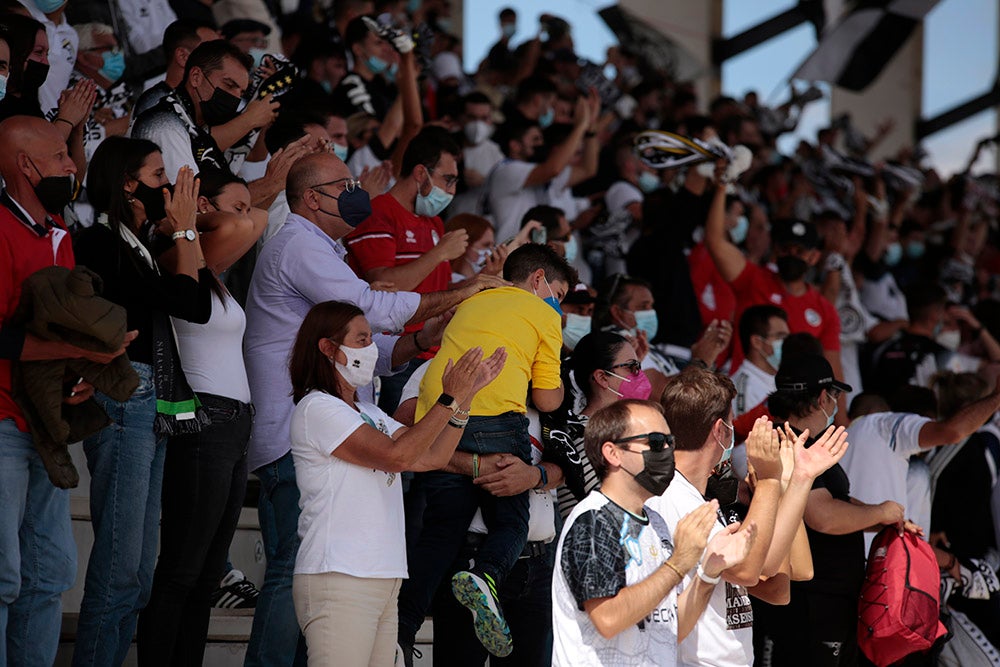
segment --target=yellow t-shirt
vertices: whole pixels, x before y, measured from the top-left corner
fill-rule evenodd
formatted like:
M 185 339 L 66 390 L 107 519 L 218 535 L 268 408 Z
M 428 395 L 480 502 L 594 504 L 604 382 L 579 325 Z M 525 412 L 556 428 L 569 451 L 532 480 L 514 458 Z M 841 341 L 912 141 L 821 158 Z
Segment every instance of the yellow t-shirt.
M 506 348 L 507 358 L 500 375 L 476 395 L 471 406 L 471 416 L 494 416 L 509 412 L 525 413 L 529 381 L 535 389 L 557 389 L 561 385 L 560 368 L 560 352 L 562 344 L 561 318 L 550 305 L 528 291 L 515 287 L 503 287 L 483 291 L 462 302 L 446 328 L 441 346 L 422 380 L 415 417 L 419 419 L 430 410 L 442 392 L 441 378 L 449 359 L 457 360 L 469 349 L 479 346 L 486 357 L 502 346 Z

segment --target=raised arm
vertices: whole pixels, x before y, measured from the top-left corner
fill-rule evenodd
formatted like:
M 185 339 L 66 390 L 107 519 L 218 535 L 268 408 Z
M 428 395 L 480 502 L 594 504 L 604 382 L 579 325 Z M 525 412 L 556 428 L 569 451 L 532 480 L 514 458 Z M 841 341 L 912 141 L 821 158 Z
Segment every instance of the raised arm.
M 957 444 L 980 428 L 1000 407 L 1000 379 L 991 394 L 964 407 L 951 417 L 942 421 L 929 421 L 921 427 L 918 438 L 919 446 L 924 449 L 932 448 L 940 445 Z
M 709 210 L 705 228 L 705 246 L 724 280 L 731 283 L 742 273 L 747 263 L 746 258 L 737 246 L 728 239 L 725 228 L 725 186 L 717 185 Z

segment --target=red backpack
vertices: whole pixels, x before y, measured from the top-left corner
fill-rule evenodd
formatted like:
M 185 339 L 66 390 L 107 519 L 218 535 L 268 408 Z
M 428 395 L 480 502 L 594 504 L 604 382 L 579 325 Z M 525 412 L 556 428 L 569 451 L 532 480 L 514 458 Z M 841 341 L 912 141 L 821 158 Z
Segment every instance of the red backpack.
M 927 651 L 948 634 L 939 617 L 940 571 L 933 551 L 928 543 L 910 533 L 900 536 L 894 525 L 883 529 L 874 539 L 869 556 L 865 581 L 862 587 L 859 605 L 858 641 L 860 649 L 877 667 L 887 667 L 914 653 Z

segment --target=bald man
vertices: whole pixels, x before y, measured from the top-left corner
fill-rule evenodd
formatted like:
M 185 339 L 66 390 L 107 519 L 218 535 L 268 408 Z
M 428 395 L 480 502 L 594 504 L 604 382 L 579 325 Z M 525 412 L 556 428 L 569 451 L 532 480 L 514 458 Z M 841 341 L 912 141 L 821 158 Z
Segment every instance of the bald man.
M 286 194 L 291 213 L 279 231 L 262 248 L 250 287 L 246 309 L 247 327 L 243 346 L 256 413 L 248 455 L 248 467 L 261 479 L 260 516 L 269 558 L 247 654 L 246 666 L 291 664 L 300 637 L 291 595 L 292 574 L 299 542 L 297 531 L 299 495 L 290 451 L 289 424 L 293 408 L 287 361 L 303 317 L 313 305 L 330 300 L 349 302 L 363 309 L 374 331 L 398 332 L 409 322 L 420 322 L 444 312 L 479 291 L 506 284 L 496 277 L 481 275 L 463 288 L 425 294 L 378 291 L 356 276 L 344 259 L 346 252 L 339 240 L 371 214 L 369 194 L 353 179 L 345 163 L 332 154 L 322 153 L 300 158 L 288 173 Z M 380 355 L 375 375 L 386 375 L 438 342 L 425 332 L 401 336 L 375 335 Z
M 0 172 L 6 187 L 0 194 L 0 277 L 0 665 L 51 665 L 55 659 L 61 624 L 61 596 L 76 580 L 76 549 L 71 530 L 68 490 L 54 488 L 34 447 L 26 421 L 11 395 L 11 370 L 13 361 L 85 357 L 105 364 L 119 354 L 101 355 L 63 344 L 41 341 L 8 322 L 19 302 L 22 282 L 41 268 L 55 265 L 71 268 L 75 265 L 71 243 L 60 214 L 75 192 L 75 167 L 59 130 L 39 117 L 15 116 L 0 123 Z M 82 382 L 74 387 L 75 396 L 65 399 L 67 403 L 79 403 L 93 395 L 92 386 Z

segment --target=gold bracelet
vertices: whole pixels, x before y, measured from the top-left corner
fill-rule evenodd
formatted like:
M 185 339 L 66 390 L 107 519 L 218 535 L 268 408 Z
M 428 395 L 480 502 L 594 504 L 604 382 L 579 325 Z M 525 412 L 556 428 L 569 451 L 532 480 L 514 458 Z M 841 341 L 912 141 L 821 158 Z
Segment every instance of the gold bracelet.
M 679 579 L 679 583 L 682 582 L 685 576 L 679 569 L 668 560 L 664 562 L 664 566 L 665 565 L 678 575 Z

